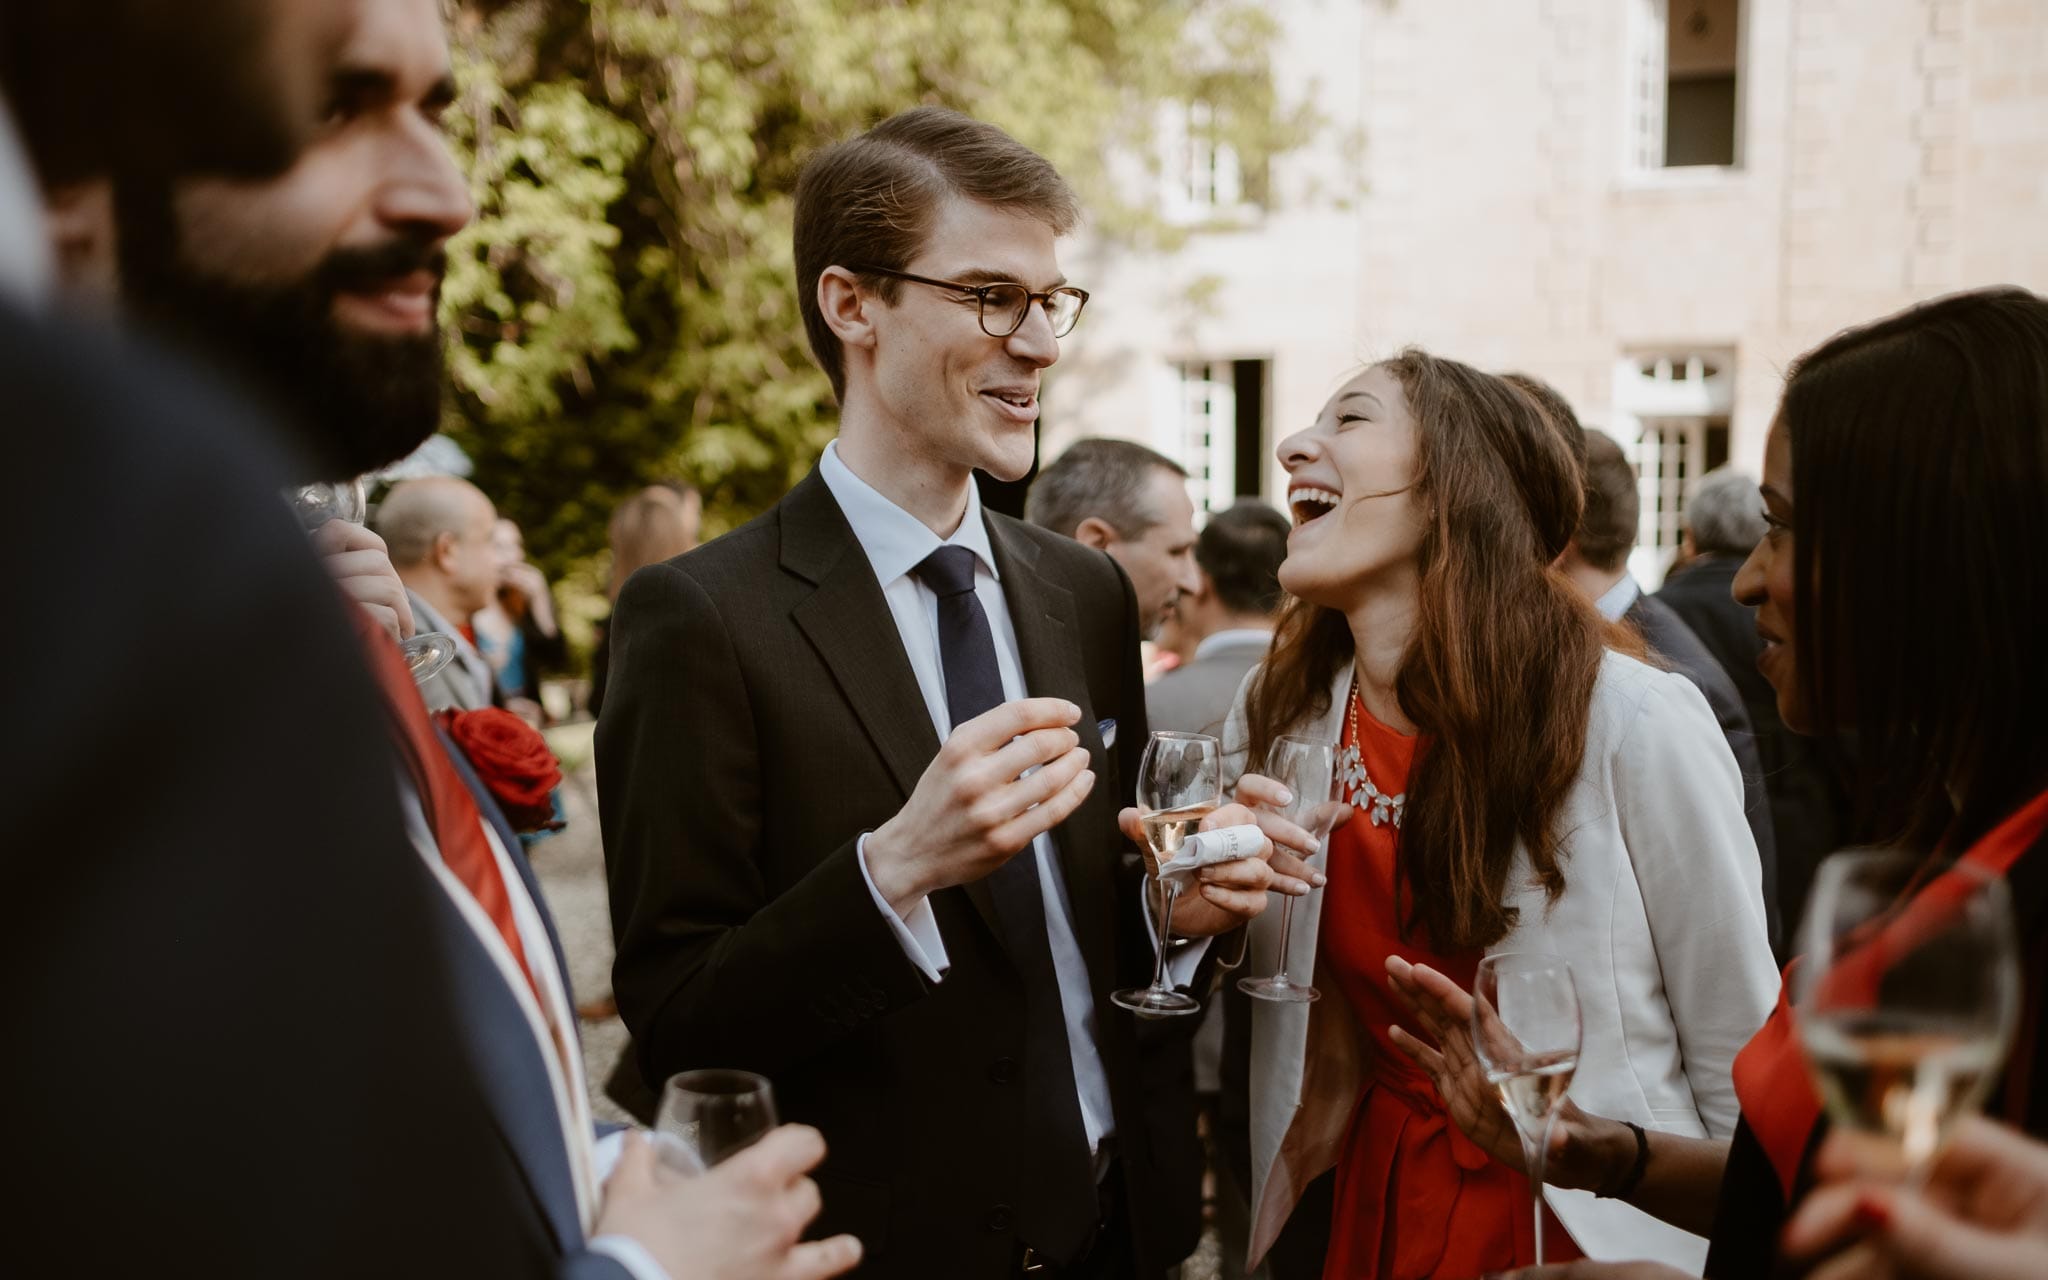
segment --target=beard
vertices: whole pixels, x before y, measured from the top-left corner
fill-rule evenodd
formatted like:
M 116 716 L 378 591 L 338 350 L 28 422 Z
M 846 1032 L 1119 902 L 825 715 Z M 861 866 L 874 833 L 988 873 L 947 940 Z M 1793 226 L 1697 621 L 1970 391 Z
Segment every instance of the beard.
M 446 258 L 432 234 L 400 234 L 376 246 L 335 250 L 302 278 L 270 285 L 232 281 L 194 266 L 177 230 L 171 190 L 159 182 L 117 185 L 116 216 L 123 300 L 136 314 L 242 380 L 271 406 L 311 472 L 297 480 L 342 480 L 383 468 L 406 456 L 435 432 L 441 413 L 446 362 L 438 326 L 420 335 L 372 335 L 352 331 L 335 318 L 336 297 L 424 269 L 441 278 Z

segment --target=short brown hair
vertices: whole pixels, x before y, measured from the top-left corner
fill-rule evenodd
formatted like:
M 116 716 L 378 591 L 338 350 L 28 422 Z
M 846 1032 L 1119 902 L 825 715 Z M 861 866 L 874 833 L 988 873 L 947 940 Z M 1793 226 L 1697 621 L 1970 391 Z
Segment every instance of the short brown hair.
M 1085 438 L 1071 445 L 1033 481 L 1027 496 L 1026 521 L 1072 539 L 1083 522 L 1092 517 L 1106 521 L 1124 539 L 1140 538 L 1164 517 L 1147 501 L 1147 488 L 1155 472 L 1164 471 L 1186 479 L 1188 471 L 1173 459 L 1136 442 L 1106 438 Z
M 818 282 L 827 266 L 862 265 L 900 270 L 915 258 L 929 231 L 933 210 L 945 199 L 958 196 L 1040 218 L 1058 234 L 1067 234 L 1080 219 L 1072 191 L 1049 162 L 997 127 L 941 107 L 921 107 L 892 117 L 865 133 L 829 147 L 810 158 L 799 178 L 795 195 L 794 252 L 799 302 L 810 344 L 836 395 L 843 400 L 845 378 L 842 345 L 823 317 L 817 298 Z M 900 282 L 887 276 L 867 276 L 864 280 L 884 302 L 893 302 Z

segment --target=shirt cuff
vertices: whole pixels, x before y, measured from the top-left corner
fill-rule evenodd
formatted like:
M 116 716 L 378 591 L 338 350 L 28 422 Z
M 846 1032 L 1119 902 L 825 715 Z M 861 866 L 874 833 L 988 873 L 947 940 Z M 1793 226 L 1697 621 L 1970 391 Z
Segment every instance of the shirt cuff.
M 867 834 L 862 834 L 857 844 L 857 858 L 863 878 L 876 906 L 886 920 L 908 959 L 934 984 L 941 981 L 950 964 L 928 897 L 920 897 L 907 913 L 900 917 L 876 889 L 866 859 Z
M 592 1164 L 595 1183 L 601 1188 L 608 1181 L 622 1154 L 625 1135 L 636 1130 L 623 1128 L 595 1139 L 592 1148 Z M 643 1130 L 638 1130 L 645 1137 L 651 1137 Z
M 606 1234 L 591 1238 L 586 1245 L 590 1252 L 606 1255 L 619 1263 L 636 1280 L 673 1280 L 663 1266 L 636 1240 L 626 1235 Z

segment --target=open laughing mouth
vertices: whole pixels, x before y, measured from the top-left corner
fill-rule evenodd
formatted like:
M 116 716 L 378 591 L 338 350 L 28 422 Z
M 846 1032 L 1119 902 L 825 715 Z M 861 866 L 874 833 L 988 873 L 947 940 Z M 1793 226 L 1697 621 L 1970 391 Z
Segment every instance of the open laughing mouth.
M 1036 419 L 1038 412 L 1038 400 L 1035 390 L 1020 388 L 1000 388 L 981 391 L 981 397 L 995 404 L 1003 415 L 1015 421 L 1028 423 Z
M 1293 514 L 1296 528 L 1306 527 L 1335 509 L 1340 500 L 1340 495 L 1332 491 L 1311 487 L 1299 487 L 1289 491 L 1289 504 Z

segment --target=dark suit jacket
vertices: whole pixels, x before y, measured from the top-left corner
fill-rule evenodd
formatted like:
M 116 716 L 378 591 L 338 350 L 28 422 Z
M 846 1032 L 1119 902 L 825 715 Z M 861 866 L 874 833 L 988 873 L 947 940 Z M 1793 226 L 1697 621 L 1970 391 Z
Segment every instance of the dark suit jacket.
M 458 994 L 457 1014 L 452 1023 L 504 1148 L 518 1169 L 525 1193 L 507 1206 L 506 1230 L 533 1236 L 556 1260 L 556 1275 L 564 1280 L 629 1280 L 630 1273 L 616 1259 L 589 1251 L 577 1208 L 571 1165 L 545 1060 L 513 990 L 446 891 L 436 893 L 437 939 Z M 441 743 L 498 837 L 540 917 L 572 1011 L 575 1001 L 560 935 L 514 829 L 458 747 L 442 732 Z
M 1830 764 L 1824 745 L 1789 731 L 1779 716 L 1775 692 L 1755 665 L 1763 644 L 1755 629 L 1755 610 L 1734 600 L 1732 583 L 1743 562 L 1740 556 L 1715 553 L 1698 558 L 1664 584 L 1654 597 L 1679 615 L 1732 679 L 1750 716 L 1772 811 L 1777 856 L 1779 901 L 1789 936 L 1799 920 L 1807 889 L 1818 863 L 1841 843 L 1847 804 L 1838 768 Z
M 1023 986 L 1001 942 L 985 884 L 944 889 L 930 899 L 952 963 L 942 983 L 929 985 L 903 952 L 862 879 L 855 843 L 902 808 L 940 744 L 871 565 L 822 479 L 814 472 L 765 516 L 680 558 L 636 572 L 620 595 L 613 627 L 611 684 L 595 745 L 617 948 L 614 989 L 650 1082 L 698 1066 L 744 1067 L 771 1075 L 784 1117 L 818 1125 L 829 1141 L 818 1233 L 853 1231 L 867 1246 L 863 1276 L 958 1280 L 1007 1276 L 1016 1245 L 1009 1206 L 1021 1193 L 1014 1154 L 1034 1140 L 1022 1102 Z M 1099 781 L 1055 837 L 1074 924 L 1096 995 L 1096 1033 L 1110 1087 L 1141 1272 L 1150 1275 L 1193 1250 L 1199 1227 L 1193 1179 L 1199 1174 L 1183 1035 L 1141 1045 L 1133 1017 L 1108 1001 L 1109 991 L 1150 979 L 1151 949 L 1142 922 L 1135 862 L 1116 828 L 1146 737 L 1134 596 L 1108 557 L 1004 516 L 986 515 L 1031 693 L 1065 697 L 1083 708 L 1077 728 Z M 1096 725 L 1118 721 L 1116 749 L 1105 749 Z
M 544 1276 L 552 1269 L 536 1238 L 509 1225 L 504 1207 L 523 1194 L 449 1027 L 460 1006 L 434 940 L 438 891 L 406 840 L 375 691 L 338 598 L 277 493 L 292 470 L 268 431 L 234 400 L 142 347 L 22 316 L 0 301 L 0 416 L 18 481 L 0 511 L 0 537 L 12 553 L 8 596 L 22 612 L 0 634 L 7 730 L 0 742 L 5 921 L 0 938 L 15 1032 L 0 1060 L 8 1155 L 21 1175 L 10 1198 L 6 1270 L 29 1276 L 122 1275 L 150 1269 L 221 1277 Z
M 1781 949 L 1783 933 L 1779 916 L 1774 832 L 1755 735 L 1739 694 L 1719 664 L 1672 610 L 1652 596 L 1640 593 L 1622 619 L 1641 633 L 1655 657 L 1685 676 L 1703 692 L 1722 730 L 1742 776 L 1745 815 L 1756 842 L 1761 864 L 1761 881 L 1769 935 L 1774 952 Z

